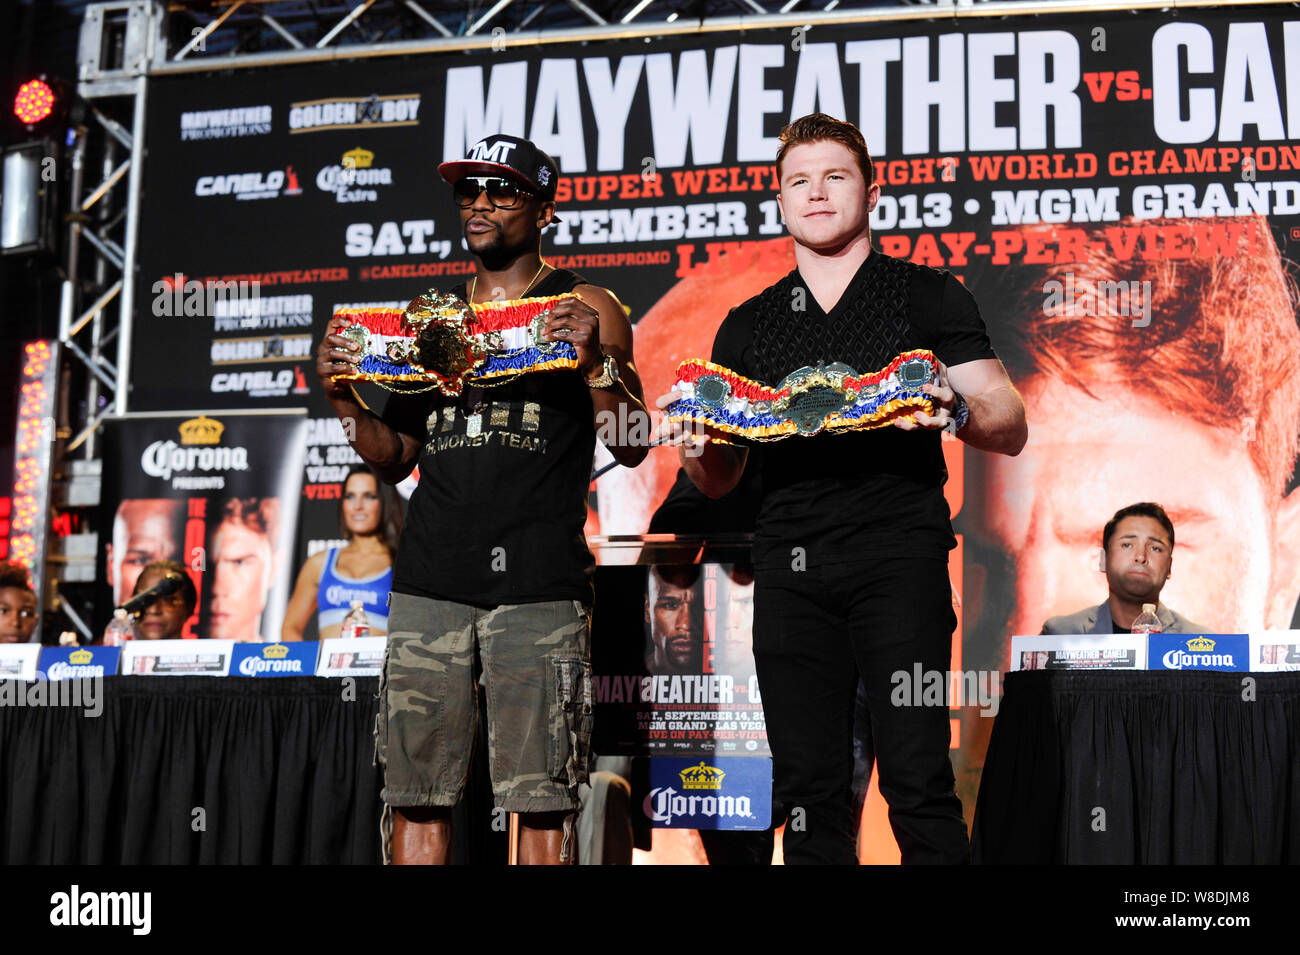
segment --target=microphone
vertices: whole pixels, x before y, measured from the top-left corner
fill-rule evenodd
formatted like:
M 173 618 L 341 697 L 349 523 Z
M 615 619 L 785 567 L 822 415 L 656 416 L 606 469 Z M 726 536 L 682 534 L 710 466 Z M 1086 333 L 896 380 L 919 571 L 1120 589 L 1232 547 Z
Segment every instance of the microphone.
M 133 597 L 119 608 L 126 611 L 128 615 L 135 615 L 143 611 L 150 605 L 163 597 L 168 596 L 178 591 L 181 585 L 181 578 L 175 574 L 165 577 L 151 589 Z

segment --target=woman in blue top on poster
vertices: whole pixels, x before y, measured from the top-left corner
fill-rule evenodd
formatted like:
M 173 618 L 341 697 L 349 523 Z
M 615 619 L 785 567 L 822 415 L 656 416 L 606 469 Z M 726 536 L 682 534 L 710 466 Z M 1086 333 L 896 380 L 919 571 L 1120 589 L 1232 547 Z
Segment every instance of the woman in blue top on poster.
M 369 619 L 371 636 L 387 634 L 387 601 L 392 579 L 392 565 L 402 521 L 400 497 L 392 487 L 381 483 L 366 466 L 353 466 L 345 479 L 339 509 L 340 530 L 347 538 L 347 544 L 316 553 L 306 561 L 298 576 L 294 592 L 286 611 L 281 637 L 285 641 L 300 640 L 312 614 L 317 612 L 319 639 L 336 638 L 353 600 L 360 600 Z

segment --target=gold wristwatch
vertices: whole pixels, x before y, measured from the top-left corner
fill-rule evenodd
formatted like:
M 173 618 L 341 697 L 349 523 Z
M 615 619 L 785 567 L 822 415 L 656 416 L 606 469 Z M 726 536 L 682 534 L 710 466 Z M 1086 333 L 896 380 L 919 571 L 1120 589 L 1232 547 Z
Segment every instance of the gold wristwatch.
M 589 388 L 601 389 L 610 387 L 619 380 L 619 369 L 616 359 L 610 355 L 605 355 L 602 373 L 596 377 L 586 378 L 586 383 Z

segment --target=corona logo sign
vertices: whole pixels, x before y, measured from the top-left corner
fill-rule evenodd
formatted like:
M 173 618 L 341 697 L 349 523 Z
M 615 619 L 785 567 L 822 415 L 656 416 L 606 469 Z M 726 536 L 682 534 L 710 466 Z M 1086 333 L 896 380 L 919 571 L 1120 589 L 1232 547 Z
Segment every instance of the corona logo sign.
M 93 659 L 93 655 L 91 651 L 83 648 L 72 652 L 69 656 L 69 663 L 72 665 L 83 665 L 90 664 Z
M 1191 652 L 1212 652 L 1216 646 L 1215 641 L 1203 636 L 1187 641 L 1187 649 Z
M 726 774 L 717 768 L 709 766 L 702 762 L 697 766 L 689 767 L 679 773 L 684 789 L 689 790 L 722 790 L 722 781 Z
M 217 420 L 208 418 L 201 414 L 198 418 L 187 420 L 178 427 L 183 445 L 209 445 L 219 443 L 225 426 Z
M 347 168 L 359 169 L 370 168 L 374 159 L 374 153 L 361 147 L 358 147 L 343 154 L 342 161 L 342 167 Z
M 283 659 L 288 655 L 289 649 L 284 643 L 273 643 L 264 647 L 262 651 L 262 657 L 265 659 Z

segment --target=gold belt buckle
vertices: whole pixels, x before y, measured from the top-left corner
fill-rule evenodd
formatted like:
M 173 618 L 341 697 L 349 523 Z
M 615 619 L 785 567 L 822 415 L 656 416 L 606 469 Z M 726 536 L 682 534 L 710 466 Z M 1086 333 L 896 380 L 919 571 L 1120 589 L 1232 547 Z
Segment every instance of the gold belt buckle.
M 842 363 L 822 364 L 806 366 L 788 374 L 777 387 L 778 392 L 789 388 L 789 394 L 772 402 L 771 413 L 795 424 L 799 434 L 809 436 L 819 433 L 825 426 L 830 417 L 852 406 L 857 401 L 857 392 L 845 386 L 845 378 L 856 377 L 856 372 L 848 365 Z
M 452 396 L 460 396 L 466 380 L 472 372 L 485 362 L 487 353 L 483 345 L 468 331 L 474 316 L 470 306 L 454 295 L 431 290 L 413 299 L 405 311 L 405 322 L 418 332 L 407 360 L 416 371 L 436 377 L 441 391 Z

